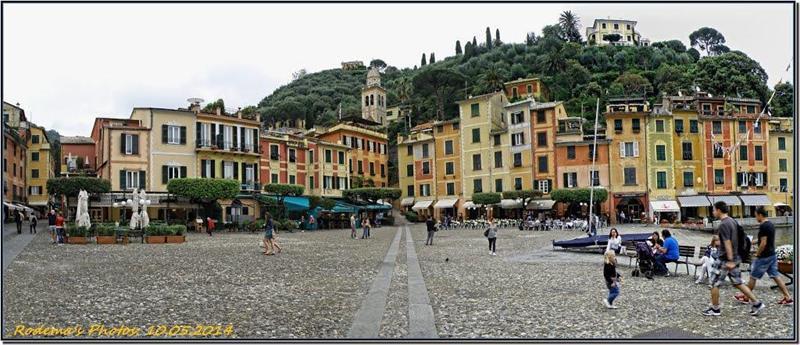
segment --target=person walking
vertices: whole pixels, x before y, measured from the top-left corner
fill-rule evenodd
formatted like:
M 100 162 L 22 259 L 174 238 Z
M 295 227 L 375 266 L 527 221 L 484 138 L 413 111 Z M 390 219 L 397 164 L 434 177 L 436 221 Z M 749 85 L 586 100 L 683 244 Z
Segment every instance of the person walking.
M 489 244 L 490 255 L 496 255 L 496 245 L 497 231 L 497 227 L 494 222 L 494 218 L 489 218 L 488 225 L 486 232 L 486 236 L 488 240 Z
M 616 254 L 620 253 L 622 245 L 621 246 L 622 241 L 620 236 L 616 228 L 611 228 L 609 235 L 606 251 L 612 251 Z
M 31 212 L 29 216 L 29 227 L 30 225 L 29 232 L 31 234 L 36 234 L 36 228 L 38 221 L 35 212 Z
M 714 204 L 713 212 L 714 216 L 720 220 L 720 224 L 718 228 L 718 233 L 720 240 L 720 245 L 718 249 L 719 257 L 718 267 L 714 268 L 719 270 L 712 281 L 711 296 L 711 306 L 704 311 L 702 315 L 711 316 L 720 316 L 721 312 L 719 300 L 719 286 L 723 283 L 726 278 L 730 279 L 733 286 L 738 289 L 747 297 L 751 304 L 751 309 L 750 314 L 754 316 L 759 315 L 765 306 L 742 281 L 739 266 L 741 262 L 741 258 L 738 253 L 740 239 L 738 231 L 738 226 L 737 222 L 728 216 L 729 208 L 727 204 L 723 201 L 719 201 Z
M 356 219 L 354 214 L 351 214 L 350 219 L 351 235 L 351 239 L 355 239 L 357 238 L 356 225 Z
M 718 235 L 713 235 L 710 245 L 706 249 L 703 256 L 700 259 L 701 265 L 700 270 L 700 274 L 695 282 L 696 284 L 700 284 L 704 282 L 707 277 L 709 284 L 713 281 L 713 268 L 715 264 L 719 257 L 718 250 L 720 243 Z
M 56 211 L 53 209 L 51 209 L 48 215 L 48 228 L 50 232 L 52 243 L 52 244 L 56 244 L 57 235 L 56 230 Z
M 755 288 L 757 281 L 762 278 L 765 272 L 777 284 L 783 297 L 778 303 L 780 305 L 793 305 L 793 300 L 784 282 L 780 277 L 777 266 L 777 256 L 775 250 L 775 231 L 774 224 L 767 219 L 768 213 L 763 207 L 759 207 L 756 211 L 756 218 L 759 223 L 758 244 L 755 255 L 756 259 L 752 262 L 750 277 L 747 286 L 751 291 Z M 749 299 L 742 293 L 736 293 L 735 298 L 742 303 L 750 303 Z
M 620 222 L 621 224 L 625 224 L 626 223 L 625 216 L 625 215 L 624 211 L 620 211 L 619 218 L 620 216 Z
M 55 222 L 57 238 L 56 239 L 58 245 L 63 245 L 65 240 L 64 237 L 65 237 L 64 226 L 65 220 L 62 212 L 58 212 Z
M 316 230 L 316 225 L 317 225 L 315 217 L 313 215 L 309 215 L 309 221 L 308 219 L 309 225 L 309 230 L 312 231 Z
M 435 221 L 432 216 L 427 216 L 427 217 L 426 221 L 427 237 L 425 245 L 433 245 L 433 243 L 434 233 L 436 229 L 435 226 L 436 226 Z
M 216 225 L 216 220 L 210 217 L 207 217 L 207 224 L 206 228 L 207 230 L 207 234 L 210 236 L 212 236 L 213 230 L 214 232 Z
M 363 219 L 362 224 L 363 231 L 362 234 L 362 239 L 367 239 L 370 237 L 370 233 L 371 227 L 369 218 L 365 216 L 362 216 Z
M 264 243 L 264 255 L 274 255 L 273 246 L 274 228 L 274 224 L 270 214 L 266 212 L 265 216 L 264 229 L 263 245 Z
M 620 292 L 620 286 L 622 278 L 616 269 L 616 257 L 615 252 L 611 250 L 607 250 L 604 255 L 604 265 L 603 272 L 607 288 L 609 291 L 607 297 L 603 301 L 606 308 L 611 309 L 617 309 L 617 306 L 613 304 Z
M 24 216 L 22 211 L 21 210 L 17 210 L 15 220 L 17 231 L 18 235 L 22 233 L 22 228 L 23 218 Z

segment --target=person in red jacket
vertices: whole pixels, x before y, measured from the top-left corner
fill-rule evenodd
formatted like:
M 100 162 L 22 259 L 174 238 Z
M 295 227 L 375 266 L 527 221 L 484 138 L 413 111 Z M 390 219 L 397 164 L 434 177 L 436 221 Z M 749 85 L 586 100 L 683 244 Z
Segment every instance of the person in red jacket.
M 214 231 L 215 227 L 215 221 L 213 218 L 209 217 L 207 217 L 207 234 L 208 232 L 209 236 L 212 236 L 212 232 Z
M 57 236 L 57 241 L 58 245 L 63 245 L 64 243 L 64 235 L 65 237 L 64 228 L 64 224 L 65 220 L 62 212 L 58 212 L 55 223 Z

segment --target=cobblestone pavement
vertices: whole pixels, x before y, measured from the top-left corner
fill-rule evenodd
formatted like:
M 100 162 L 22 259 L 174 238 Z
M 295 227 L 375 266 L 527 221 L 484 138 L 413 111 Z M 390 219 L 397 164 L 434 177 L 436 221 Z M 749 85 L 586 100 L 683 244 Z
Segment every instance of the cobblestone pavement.
M 203 324 L 233 325 L 235 338 L 345 338 L 374 283 L 399 227 L 373 229 L 372 240 L 350 240 L 348 230 L 278 234 L 285 251 L 275 256 L 263 256 L 259 247 L 260 234 L 221 234 L 210 237 L 191 233 L 182 245 L 51 245 L 41 230 L 4 271 L 4 331 L 7 336 L 18 324 L 60 326 L 99 324 L 147 327 L 152 325 Z M 630 277 L 626 259 L 621 261 L 621 272 L 625 277 L 618 310 L 605 310 L 601 301 L 605 294 L 600 255 L 552 251 L 551 240 L 579 237 L 578 231 L 524 232 L 500 229 L 497 256 L 489 256 L 487 242 L 480 230 L 437 231 L 434 246 L 424 246 L 425 232 L 422 225 L 411 226 L 413 242 L 408 244 L 404 229 L 397 251 L 377 339 L 409 337 L 409 319 L 420 320 L 409 311 L 409 246 L 413 245 L 429 297 L 438 338 L 626 338 L 668 334 L 701 337 L 786 338 L 794 334 L 794 308 L 775 305 L 780 296 L 763 280 L 755 292 L 770 304 L 761 317 L 748 316 L 746 307 L 733 304 L 733 288 L 723 288 L 723 317 L 709 318 L 699 314 L 708 305 L 708 287 L 693 284 L 685 274 L 652 280 Z M 704 242 L 707 235 L 677 234 L 682 243 L 695 241 Z M 622 229 L 623 234 L 643 229 Z

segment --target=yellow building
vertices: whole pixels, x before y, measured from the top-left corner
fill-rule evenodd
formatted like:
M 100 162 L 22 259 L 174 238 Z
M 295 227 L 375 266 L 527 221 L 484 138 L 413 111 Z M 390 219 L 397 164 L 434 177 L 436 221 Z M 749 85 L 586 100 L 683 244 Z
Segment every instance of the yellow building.
M 398 147 L 399 184 L 402 194 L 401 207 L 410 208 L 422 215 L 433 216 L 434 204 L 437 198 L 437 191 L 435 187 L 436 165 L 436 152 L 433 131 L 433 124 L 429 122 L 418 125 L 411 129 L 409 135 L 399 135 L 397 139 Z
M 307 190 L 307 194 L 329 197 L 342 197 L 342 191 L 351 188 L 350 181 L 350 176 L 352 169 L 349 164 L 352 158 L 351 153 L 352 149 L 344 145 L 330 142 L 316 138 L 310 138 L 307 142 L 309 149 L 307 160 L 310 167 L 309 184 Z
M 650 111 L 648 102 L 642 98 L 620 98 L 609 100 L 605 114 L 607 132 L 607 138 L 612 141 L 609 149 L 610 183 L 611 188 L 610 193 L 612 221 L 619 221 L 620 212 L 624 213 L 626 220 L 640 221 L 643 215 L 648 214 L 649 207 L 647 190 L 646 153 L 640 151 L 646 149 L 645 121 Z
M 260 155 L 259 144 L 260 119 L 258 114 L 247 115 L 240 111 L 234 114 L 227 113 L 222 109 L 217 108 L 214 113 L 201 112 L 198 105 L 193 105 L 190 110 L 195 113 L 196 122 L 195 127 L 196 176 L 204 178 L 221 178 L 241 181 L 242 195 L 234 199 L 219 200 L 220 205 L 223 209 L 222 221 L 235 221 L 245 218 L 250 218 L 258 214 L 259 207 L 257 201 L 249 194 L 258 192 L 259 164 Z
M 710 201 L 706 198 L 708 178 L 705 173 L 704 153 L 705 154 L 704 123 L 699 119 L 694 96 L 681 96 L 665 96 L 662 101 L 662 110 L 672 113 L 672 158 L 669 163 L 672 167 L 674 183 L 674 192 L 681 211 L 682 221 L 689 220 L 697 220 L 709 216 L 708 209 L 711 205 Z
M 532 162 L 533 157 L 531 154 L 532 143 L 531 128 L 531 115 L 530 106 L 536 103 L 530 99 L 511 103 L 505 106 L 506 122 L 508 125 L 508 155 L 507 159 L 509 167 L 509 172 L 506 185 L 508 190 L 529 190 L 534 188 L 533 184 L 534 168 Z
M 671 222 L 680 219 L 680 208 L 675 198 L 676 184 L 673 166 L 673 143 L 674 139 L 673 130 L 673 118 L 671 112 L 660 106 L 654 108 L 652 112 L 645 117 L 646 122 L 645 131 L 645 141 L 646 145 L 644 153 L 647 160 L 647 186 L 649 202 L 648 218 L 656 217 L 661 220 L 667 220 Z
M 507 167 L 495 168 L 495 157 L 499 151 L 502 158 L 503 133 L 507 132 L 507 125 L 503 119 L 504 106 L 508 101 L 503 91 L 471 97 L 458 101 L 461 132 L 461 153 L 464 199 L 467 200 L 458 211 L 465 214 L 465 209 L 475 210 L 476 206 L 471 202 L 473 193 L 488 192 L 495 192 L 496 179 L 502 179 L 504 175 L 498 171 L 504 171 L 507 175 Z M 471 216 L 476 216 L 474 210 Z
M 648 39 L 642 39 L 640 34 L 635 29 L 636 21 L 616 19 L 595 19 L 592 26 L 586 28 L 586 37 L 589 44 L 602 45 L 649 45 Z M 611 35 L 619 35 L 619 40 L 615 41 L 609 37 Z
M 434 170 L 436 187 L 434 192 L 437 196 L 438 200 L 434 207 L 435 215 L 440 219 L 446 215 L 457 217 L 458 209 L 464 204 L 463 195 L 462 176 L 460 126 L 460 120 L 457 118 L 452 120 L 434 122 L 433 126 L 434 130 L 435 152 Z M 398 151 L 398 155 L 402 155 L 402 151 Z
M 793 204 L 793 183 L 795 170 L 794 149 L 793 144 L 794 122 L 793 118 L 771 118 L 769 121 L 769 165 L 768 174 L 769 196 L 774 208 L 775 213 L 770 212 L 770 215 L 784 215 L 789 211 L 795 212 L 791 208 Z
M 54 177 L 54 168 L 53 161 L 51 157 L 50 144 L 44 128 L 33 125 L 31 125 L 30 130 L 31 134 L 28 139 L 27 166 L 27 174 L 28 196 L 29 205 L 38 209 L 43 212 L 47 211 L 49 197 L 46 185 L 48 179 Z

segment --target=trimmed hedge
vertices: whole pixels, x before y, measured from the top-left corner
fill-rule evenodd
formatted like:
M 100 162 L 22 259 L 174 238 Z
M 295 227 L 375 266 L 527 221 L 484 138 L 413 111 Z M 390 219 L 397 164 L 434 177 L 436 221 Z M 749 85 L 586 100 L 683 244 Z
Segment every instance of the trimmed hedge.
M 193 200 L 206 202 L 221 199 L 233 199 L 241 192 L 241 186 L 239 180 L 229 179 L 193 178 L 180 178 L 170 180 L 167 186 L 168 192 L 179 196 L 186 197 Z
M 346 190 L 343 191 L 343 196 L 348 199 L 353 200 L 365 200 L 374 202 L 380 199 L 386 199 L 393 200 L 398 199 L 401 195 L 400 189 L 396 188 L 386 188 L 368 187 L 366 188 L 358 188 Z
M 500 193 L 487 192 L 485 193 L 477 193 L 473 194 L 472 198 L 472 202 L 476 204 L 485 205 L 491 205 L 495 204 L 500 203 L 502 197 Z
M 81 189 L 86 190 L 89 194 L 108 193 L 111 189 L 110 181 L 98 178 L 90 177 L 59 177 L 48 179 L 46 184 L 49 195 L 65 195 L 71 197 L 77 197 Z
M 587 188 L 581 188 L 577 189 L 557 189 L 551 192 L 551 198 L 556 201 L 567 203 L 589 203 L 590 199 L 591 189 Z M 607 200 L 608 196 L 608 190 L 601 188 L 594 188 L 594 196 L 593 202 L 597 203 L 601 203 Z

